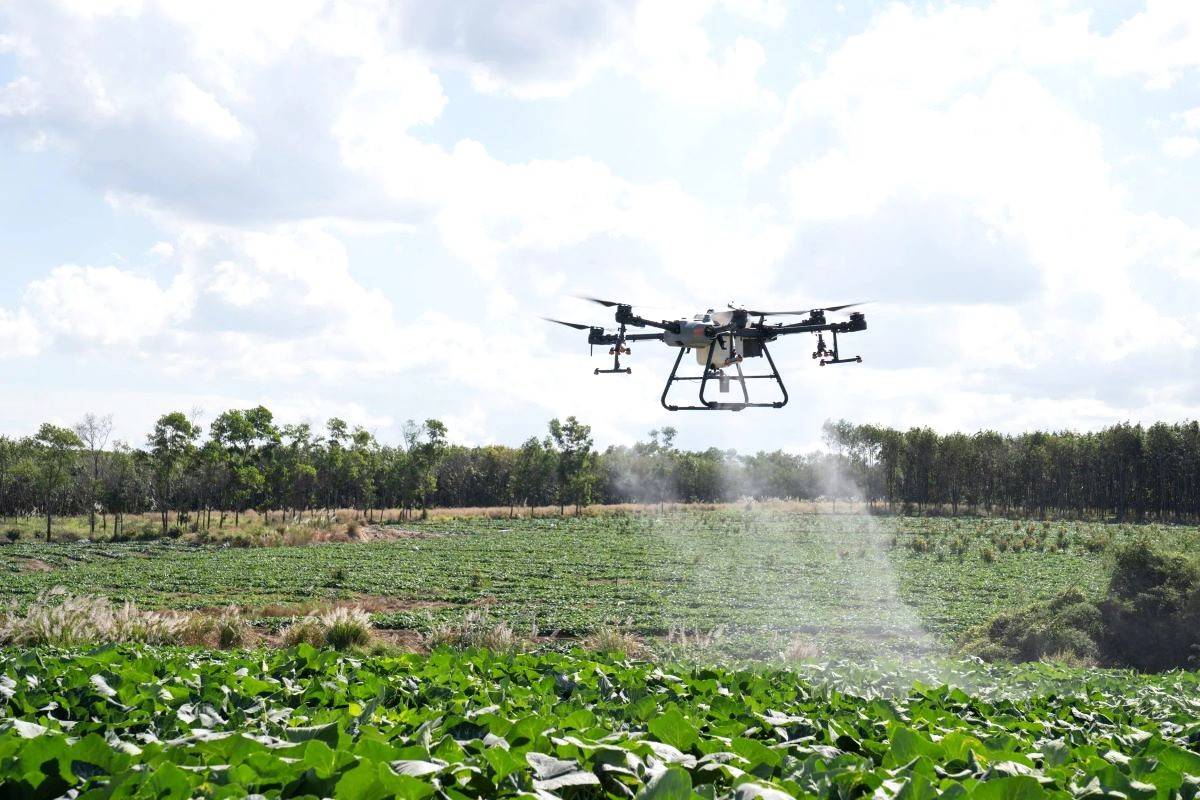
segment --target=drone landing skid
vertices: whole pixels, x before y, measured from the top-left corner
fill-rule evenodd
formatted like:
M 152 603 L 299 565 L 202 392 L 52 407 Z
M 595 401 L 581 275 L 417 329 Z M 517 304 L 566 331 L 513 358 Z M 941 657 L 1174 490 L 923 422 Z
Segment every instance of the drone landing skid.
M 725 376 L 723 372 L 714 366 L 713 361 L 716 350 L 716 341 L 709 345 L 704 373 L 700 376 L 678 376 L 678 371 L 685 349 L 681 348 L 665 386 L 661 399 L 662 406 L 669 411 L 688 410 L 721 410 L 740 411 L 746 408 L 781 408 L 788 403 L 788 393 L 764 341 L 762 345 L 762 353 L 766 358 L 771 370 L 770 374 L 754 375 L 744 375 L 740 362 L 734 362 L 737 372 L 737 377 Z M 688 405 L 682 406 L 669 404 L 667 398 L 675 382 L 700 381 L 698 396 L 700 405 Z M 773 380 L 781 392 L 782 400 L 771 402 L 751 402 L 747 385 L 747 380 Z M 743 398 L 743 402 L 731 402 L 708 400 L 705 393 L 713 381 L 722 383 L 727 387 L 728 383 L 736 381 L 739 385 Z

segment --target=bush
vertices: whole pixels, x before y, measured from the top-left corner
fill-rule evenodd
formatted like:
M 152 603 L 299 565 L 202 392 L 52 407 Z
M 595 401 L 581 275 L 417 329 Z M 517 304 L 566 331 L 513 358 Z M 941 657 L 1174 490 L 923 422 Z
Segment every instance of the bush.
M 1151 542 L 1141 541 L 1125 544 L 1115 552 L 1114 567 L 1105 598 L 1090 600 L 1077 589 L 1071 589 L 1049 602 L 998 615 L 987 625 L 969 632 L 962 649 L 988 660 L 1023 661 L 1051 659 L 1060 662 L 1088 663 L 1150 671 L 1189 667 L 1200 650 L 1200 566 L 1185 556 L 1160 552 Z
M 311 617 L 306 617 L 289 625 L 283 632 L 283 644 L 287 647 L 294 647 L 303 643 L 318 648 L 325 646 L 325 629 L 318 619 Z
M 332 571 L 325 583 L 325 587 L 332 588 L 340 587 L 348 578 L 348 570 L 343 566 L 339 566 Z
M 1200 646 L 1200 567 L 1193 561 L 1181 555 L 1160 553 L 1147 542 L 1131 542 L 1116 550 L 1115 564 L 1106 599 L 1101 605 L 1106 623 L 1103 644 L 1107 657 L 1113 662 L 1147 671 L 1186 667 Z
M 285 646 L 292 647 L 304 643 L 317 647 L 329 646 L 339 650 L 344 650 L 353 647 L 364 647 L 371 642 L 373 627 L 369 614 L 361 608 L 340 607 L 319 615 L 305 617 L 292 624 L 284 631 L 283 638 Z
M 1038 604 L 1017 611 L 1000 614 L 984 627 L 971 632 L 963 649 L 991 661 L 1027 661 L 1040 660 L 1054 654 L 1068 655 L 1083 660 L 1096 661 L 1100 654 L 1097 642 L 1102 630 L 1100 610 L 1077 589 L 1070 589 L 1047 604 Z
M 630 656 L 636 656 L 645 652 L 645 647 L 635 635 L 619 626 L 604 626 L 582 640 L 582 644 L 585 649 L 607 654 L 620 653 Z
M 492 622 L 487 610 L 471 610 L 460 622 L 437 627 L 426 636 L 426 643 L 429 648 L 447 647 L 455 649 L 471 649 L 480 648 L 501 651 L 511 651 L 517 648 L 518 640 L 511 626 L 501 621 Z
M 333 610 L 321 616 L 320 621 L 325 629 L 325 642 L 334 649 L 342 650 L 358 646 L 365 646 L 370 641 L 372 625 L 369 614 L 360 608 L 350 608 L 342 607 Z
M 217 646 L 223 649 L 230 649 L 244 646 L 250 641 L 251 633 L 249 624 L 242 618 L 240 610 L 235 606 L 229 605 L 215 621 L 215 627 Z
M 789 641 L 787 647 L 782 654 L 784 659 L 789 662 L 810 661 L 819 657 L 819 651 L 815 644 L 807 637 L 799 635 L 795 635 Z
M 12 528 L 6 531 L 5 535 L 9 542 L 15 542 L 21 538 L 21 533 L 19 529 Z

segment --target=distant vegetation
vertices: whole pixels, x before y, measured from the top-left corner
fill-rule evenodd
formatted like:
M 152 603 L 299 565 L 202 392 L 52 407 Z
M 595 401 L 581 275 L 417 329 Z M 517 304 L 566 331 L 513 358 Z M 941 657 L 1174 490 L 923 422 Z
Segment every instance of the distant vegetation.
M 1200 663 L 1200 566 L 1193 555 L 1168 552 L 1158 543 L 1143 539 L 1127 542 L 1115 550 L 1115 565 L 1104 596 L 1093 597 L 1074 586 L 1053 599 L 1022 610 L 1004 613 L 977 631 L 976 637 L 966 644 L 966 650 L 994 660 L 1020 661 L 1052 658 L 1074 662 L 1129 667 L 1150 671 L 1193 667 Z
M 801 455 L 778 451 L 744 454 L 716 449 L 689 451 L 674 446 L 674 428 L 651 431 L 647 441 L 595 451 L 590 427 L 573 417 L 551 420 L 544 438 L 532 437 L 519 447 L 453 445 L 439 420 L 406 423 L 401 444 L 380 443 L 369 431 L 334 417 L 320 431 L 306 424 L 281 424 L 262 406 L 220 413 L 205 430 L 181 411 L 162 415 L 140 448 L 111 441 L 112 418 L 89 415 L 70 429 L 48 423 L 26 438 L 0 437 L 0 518 L 42 516 L 45 536 L 52 535 L 54 515 L 87 515 L 89 536 L 99 528 L 120 534 L 125 515 L 156 513 L 160 535 L 224 528 L 250 510 L 283 523 L 318 510 L 349 508 L 370 519 L 378 508 L 401 508 L 406 515 L 434 506 L 523 508 L 550 505 L 577 510 L 592 503 L 726 502 L 746 498 L 862 500 L 880 510 L 990 514 L 1175 521 L 1200 519 L 1200 424 L 1117 425 L 1095 433 L 939 434 L 927 428 L 905 431 L 841 422 L 824 427 L 828 451 Z

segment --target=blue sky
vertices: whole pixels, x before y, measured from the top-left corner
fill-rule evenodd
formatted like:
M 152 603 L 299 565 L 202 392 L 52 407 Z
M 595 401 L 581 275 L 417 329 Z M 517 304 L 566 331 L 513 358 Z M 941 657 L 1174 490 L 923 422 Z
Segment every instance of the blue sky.
M 683 446 L 808 449 L 828 418 L 953 429 L 1092 428 L 1125 420 L 1175 420 L 1200 416 L 1200 202 L 1200 6 L 1187 0 L 1112 3 L 1034 2 L 792 4 L 776 0 L 407 3 L 399 2 L 188 3 L 175 0 L 86 0 L 0 3 L 0 375 L 0 433 L 25 434 L 45 419 L 69 424 L 87 412 L 114 413 L 120 435 L 138 443 L 157 415 L 180 408 L 207 420 L 224 408 L 266 403 L 287 421 L 345 416 L 393 442 L 405 418 L 442 417 L 457 441 L 516 443 L 567 413 L 592 423 L 600 445 L 629 442 L 666 423 L 678 426 Z M 673 350 L 635 346 L 632 377 L 594 377 L 583 341 L 537 320 L 540 315 L 603 323 L 604 312 L 570 297 L 577 292 L 628 299 L 668 317 L 735 303 L 797 307 L 867 299 L 871 330 L 853 340 L 863 366 L 818 370 L 808 341 L 783 341 L 774 349 L 794 399 L 783 411 L 671 416 L 657 405 Z

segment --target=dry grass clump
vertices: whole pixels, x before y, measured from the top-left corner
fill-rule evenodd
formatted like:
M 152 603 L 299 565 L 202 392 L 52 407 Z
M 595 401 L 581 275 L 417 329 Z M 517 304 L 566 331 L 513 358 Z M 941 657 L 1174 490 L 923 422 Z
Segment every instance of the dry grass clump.
M 796 635 L 790 638 L 782 655 L 785 660 L 790 662 L 811 661 L 819 658 L 819 651 L 815 644 L 806 636 Z
M 24 610 L 12 605 L 0 614 L 0 645 L 47 646 L 67 647 L 113 643 L 177 644 L 225 648 L 245 647 L 253 642 L 254 634 L 237 607 L 230 606 L 216 616 L 140 609 L 132 603 L 114 604 L 107 597 L 70 594 L 65 588 L 58 587 L 39 594 Z
M 368 613 L 359 608 L 338 607 L 320 617 L 320 619 L 325 628 L 325 639 L 327 644 L 335 649 L 342 650 L 357 646 L 365 646 L 371 639 L 372 624 Z
M 187 617 L 175 643 L 186 645 L 225 649 L 243 648 L 253 644 L 255 636 L 249 623 L 244 619 L 240 610 L 236 606 L 230 605 L 225 608 L 215 617 L 208 614 L 198 614 Z
M 139 642 L 151 644 L 167 644 L 175 642 L 188 623 L 187 616 L 170 612 L 144 611 L 129 603 L 115 605 L 105 597 L 75 596 L 60 586 L 42 593 L 24 610 L 11 605 L 0 617 L 0 643 L 29 646 L 48 645 L 65 647 L 88 644 L 114 642 Z
M 317 618 L 311 616 L 302 618 L 288 626 L 283 632 L 283 644 L 287 647 L 294 647 L 304 643 L 317 648 L 325 646 L 325 629 Z
M 519 640 L 511 626 L 502 621 L 492 621 L 486 609 L 476 609 L 468 612 L 460 622 L 441 625 L 434 629 L 425 637 L 426 645 L 431 649 L 446 647 L 454 649 L 486 649 L 498 651 L 511 651 L 518 648 Z
M 644 643 L 634 634 L 621 626 L 605 626 L 586 637 L 581 642 L 584 648 L 601 653 L 620 653 L 630 656 L 636 656 L 644 654 L 646 650 Z
M 341 651 L 353 647 L 364 647 L 371 642 L 373 627 L 370 616 L 365 610 L 355 607 L 339 607 L 321 614 L 307 616 L 295 622 L 283 631 L 283 641 L 286 646 L 292 647 L 304 643 L 316 647 L 328 646 Z
M 1090 669 L 1098 666 L 1098 659 L 1080 653 L 1073 650 L 1065 649 L 1043 656 L 1039 660 L 1043 662 L 1066 667 L 1072 669 Z
M 670 626 L 666 639 L 667 644 L 674 647 L 709 650 L 716 647 L 725 641 L 727 632 L 724 626 L 719 626 L 706 630 L 697 627 L 689 631 L 684 625 Z

